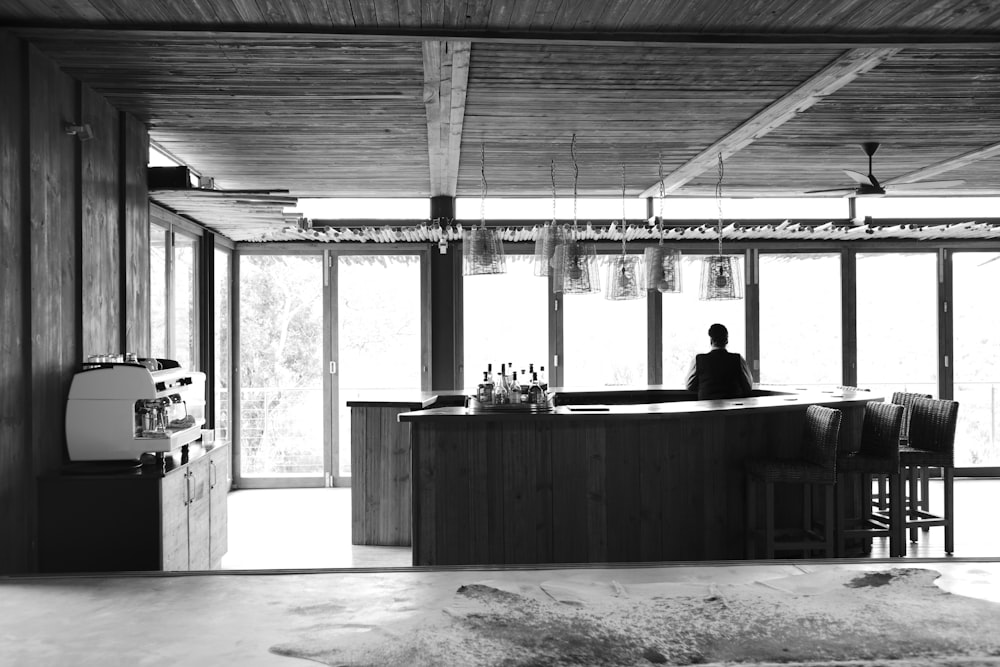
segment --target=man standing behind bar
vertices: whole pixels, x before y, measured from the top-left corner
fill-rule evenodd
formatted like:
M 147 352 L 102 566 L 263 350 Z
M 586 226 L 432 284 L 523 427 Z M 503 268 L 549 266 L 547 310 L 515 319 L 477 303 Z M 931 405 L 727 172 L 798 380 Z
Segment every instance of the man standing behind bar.
M 724 325 L 716 323 L 711 325 L 708 331 L 712 350 L 708 353 L 696 355 L 686 380 L 686 389 L 697 392 L 699 400 L 736 398 L 751 396 L 752 376 L 747 362 L 740 354 L 727 352 L 726 347 L 728 343 L 728 330 Z

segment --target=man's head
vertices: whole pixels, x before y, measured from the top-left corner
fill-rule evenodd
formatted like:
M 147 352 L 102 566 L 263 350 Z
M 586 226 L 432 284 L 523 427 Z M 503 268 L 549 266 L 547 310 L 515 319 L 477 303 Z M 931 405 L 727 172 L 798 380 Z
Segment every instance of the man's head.
M 724 325 L 716 323 L 716 324 L 711 325 L 708 331 L 711 343 L 715 347 L 725 347 L 728 343 L 728 330 Z

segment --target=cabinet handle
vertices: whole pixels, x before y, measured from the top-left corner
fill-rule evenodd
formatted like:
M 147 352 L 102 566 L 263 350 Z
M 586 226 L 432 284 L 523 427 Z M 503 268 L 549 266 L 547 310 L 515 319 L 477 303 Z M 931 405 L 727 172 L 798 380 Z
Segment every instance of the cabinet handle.
M 210 460 L 209 465 L 210 463 L 210 489 L 214 489 L 216 484 L 217 478 L 216 466 L 214 461 Z
M 192 480 L 192 474 L 189 470 L 185 475 L 185 488 L 186 496 L 184 505 L 189 505 L 192 501 L 192 488 L 191 484 Z

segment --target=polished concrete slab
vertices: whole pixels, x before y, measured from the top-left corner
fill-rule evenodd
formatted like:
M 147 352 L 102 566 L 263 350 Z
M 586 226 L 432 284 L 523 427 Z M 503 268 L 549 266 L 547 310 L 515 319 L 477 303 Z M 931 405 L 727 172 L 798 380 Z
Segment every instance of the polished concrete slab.
M 941 573 L 935 584 L 950 593 L 1000 603 L 1000 560 L 869 559 L 845 561 L 734 562 L 621 567 L 400 569 L 199 573 L 189 574 L 23 577 L 0 578 L 0 664 L 7 666 L 73 665 L 80 667 L 115 665 L 238 665 L 256 667 L 307 664 L 299 659 L 277 655 L 270 650 L 317 628 L 339 627 L 342 632 L 370 633 L 388 625 L 427 623 L 446 606 L 458 587 L 484 581 L 497 588 L 564 587 L 598 584 L 610 590 L 664 582 L 704 584 L 764 583 L 820 572 L 884 570 L 901 567 L 925 568 Z

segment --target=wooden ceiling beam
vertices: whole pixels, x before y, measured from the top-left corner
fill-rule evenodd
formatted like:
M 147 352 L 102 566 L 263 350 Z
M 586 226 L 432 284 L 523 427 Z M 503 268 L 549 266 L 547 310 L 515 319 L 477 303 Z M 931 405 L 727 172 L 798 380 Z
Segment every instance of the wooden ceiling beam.
M 706 148 L 696 156 L 662 179 L 662 194 L 669 194 L 716 165 L 720 154 L 724 160 L 758 139 L 771 132 L 821 100 L 887 60 L 902 50 L 897 48 L 865 48 L 849 50 L 797 87 L 720 139 Z M 661 183 L 657 182 L 645 189 L 639 196 L 643 198 L 658 196 L 661 192 Z
M 456 195 L 470 60 L 471 44 L 467 41 L 428 41 L 423 43 L 424 85 L 424 101 L 426 112 L 431 196 L 452 196 Z
M 898 48 L 932 50 L 992 51 L 1000 45 L 1000 34 L 996 31 L 912 32 L 898 31 L 843 33 L 824 32 L 724 33 L 655 31 L 497 31 L 452 29 L 396 30 L 390 29 L 318 30 L 314 27 L 283 25 L 272 30 L 263 30 L 258 26 L 223 25 L 215 26 L 116 24 L 95 25 L 88 23 L 62 21 L 58 23 L 20 22 L 6 23 L 6 28 L 23 37 L 49 36 L 70 30 L 79 35 L 111 33 L 123 39 L 169 39 L 200 36 L 221 39 L 243 39 L 267 42 L 272 39 L 303 37 L 348 41 L 392 41 L 396 42 L 463 41 L 471 43 L 558 44 L 585 46 L 623 46 L 710 48 L 722 47 L 771 50 L 782 47 L 806 48 Z
M 1000 155 L 1000 143 L 995 143 L 962 154 L 896 177 L 886 181 L 883 185 L 890 185 L 912 183 L 936 176 L 943 173 L 968 166 L 973 163 Z

